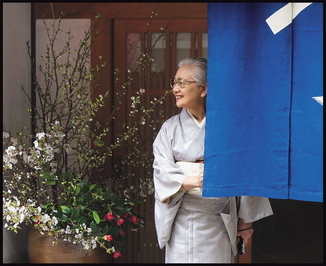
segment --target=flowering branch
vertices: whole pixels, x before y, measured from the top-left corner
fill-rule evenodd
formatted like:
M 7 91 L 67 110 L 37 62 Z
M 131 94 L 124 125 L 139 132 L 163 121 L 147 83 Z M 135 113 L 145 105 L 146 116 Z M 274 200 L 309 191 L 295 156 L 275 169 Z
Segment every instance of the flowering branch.
M 43 19 L 48 39 L 45 52 L 41 57 L 41 64 L 34 68 L 32 64 L 33 84 L 37 99 L 35 108 L 28 110 L 34 119 L 35 132 L 25 135 L 26 127 L 15 138 L 3 127 L 4 150 L 3 155 L 3 173 L 8 176 L 4 179 L 3 204 L 3 215 L 6 221 L 5 227 L 17 233 L 21 223 L 31 224 L 40 232 L 52 235 L 56 238 L 61 237 L 72 243 L 82 244 L 85 250 L 93 249 L 99 245 L 115 257 L 119 257 L 123 248 L 126 228 L 137 230 L 143 226 L 143 220 L 134 210 L 134 206 L 142 201 L 153 192 L 152 179 L 140 178 L 139 184 L 134 184 L 136 188 L 127 187 L 119 181 L 134 178 L 133 168 L 128 172 L 124 166 L 128 160 L 137 159 L 134 166 L 146 170 L 151 164 L 151 153 L 141 151 L 145 142 L 138 134 L 140 128 L 148 123 L 149 127 L 155 124 L 151 119 L 151 115 L 164 100 L 169 91 L 157 99 L 151 101 L 148 109 L 141 105 L 141 97 L 145 94 L 145 89 L 140 89 L 136 96 L 132 96 L 132 109 L 129 114 L 130 121 L 122 126 L 123 133 L 110 146 L 102 140 L 112 131 L 110 124 L 125 97 L 127 87 L 131 85 L 133 80 L 130 72 L 117 95 L 118 104 L 113 107 L 108 122 L 101 126 L 96 119 L 96 114 L 104 105 L 109 92 L 92 99 L 101 69 L 105 65 L 105 61 L 91 70 L 90 65 L 90 55 L 93 32 L 97 35 L 96 28 L 100 14 L 79 42 L 78 48 L 74 49 L 71 44 L 73 37 L 70 31 L 61 30 L 61 18 L 52 22 L 49 27 Z M 90 182 L 92 169 L 101 170 L 108 157 L 113 155 L 119 147 L 129 149 L 127 153 L 123 153 L 122 159 L 114 164 L 113 174 L 109 176 L 108 181 L 98 184 Z M 137 61 L 136 71 L 143 71 L 153 60 L 148 53 L 142 52 Z M 56 42 L 60 33 L 67 37 L 61 49 L 57 50 Z M 27 43 L 28 54 L 33 65 L 34 61 L 29 43 Z M 22 86 L 22 90 L 33 106 L 33 100 Z M 118 171 L 123 173 L 121 179 L 114 175 Z M 140 191 L 137 198 L 133 197 L 136 191 Z M 165 33 L 163 28 L 160 38 Z

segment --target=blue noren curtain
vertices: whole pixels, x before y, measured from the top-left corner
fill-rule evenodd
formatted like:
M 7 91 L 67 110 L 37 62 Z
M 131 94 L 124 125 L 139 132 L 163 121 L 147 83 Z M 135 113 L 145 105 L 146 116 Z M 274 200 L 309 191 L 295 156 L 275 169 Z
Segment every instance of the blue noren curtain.
M 279 3 L 208 3 L 208 86 L 205 149 L 205 168 L 203 190 L 203 196 L 211 197 L 247 195 L 283 199 L 291 199 L 307 201 L 323 201 L 323 160 L 322 156 L 323 138 L 322 116 L 323 112 L 323 3 Z

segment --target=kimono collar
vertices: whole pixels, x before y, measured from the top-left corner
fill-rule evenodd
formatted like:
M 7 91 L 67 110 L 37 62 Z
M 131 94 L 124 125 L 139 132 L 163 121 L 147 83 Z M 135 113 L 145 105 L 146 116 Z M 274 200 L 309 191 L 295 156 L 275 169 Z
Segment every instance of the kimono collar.
M 186 109 L 187 112 L 192 119 L 199 128 L 201 128 L 205 125 L 206 115 L 200 123 L 199 123 L 197 119 Z

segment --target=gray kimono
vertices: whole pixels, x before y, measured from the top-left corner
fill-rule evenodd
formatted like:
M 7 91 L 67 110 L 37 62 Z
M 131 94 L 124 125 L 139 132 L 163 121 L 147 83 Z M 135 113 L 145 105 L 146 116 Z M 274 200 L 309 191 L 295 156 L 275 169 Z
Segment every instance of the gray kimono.
M 155 158 L 153 163 L 155 192 L 155 223 L 158 241 L 160 248 L 166 247 L 165 262 L 200 262 L 216 263 L 223 262 L 232 262 L 234 256 L 237 252 L 236 244 L 237 226 L 238 217 L 247 224 L 273 214 L 268 198 L 247 196 L 235 197 L 204 198 L 199 195 L 190 195 L 186 191 L 178 192 L 186 176 L 175 163 L 179 161 L 195 162 L 197 160 L 203 160 L 205 127 L 205 118 L 200 125 L 187 110 L 183 109 L 180 114 L 173 116 L 164 123 L 153 144 L 153 150 Z

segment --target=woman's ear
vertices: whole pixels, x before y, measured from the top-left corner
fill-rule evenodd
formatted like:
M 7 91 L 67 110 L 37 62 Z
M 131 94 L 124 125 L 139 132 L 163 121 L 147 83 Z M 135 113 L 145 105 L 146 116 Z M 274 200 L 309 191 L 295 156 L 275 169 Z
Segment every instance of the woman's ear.
M 201 97 L 205 97 L 207 94 L 207 83 L 205 83 L 202 87 L 203 89 L 201 95 Z

